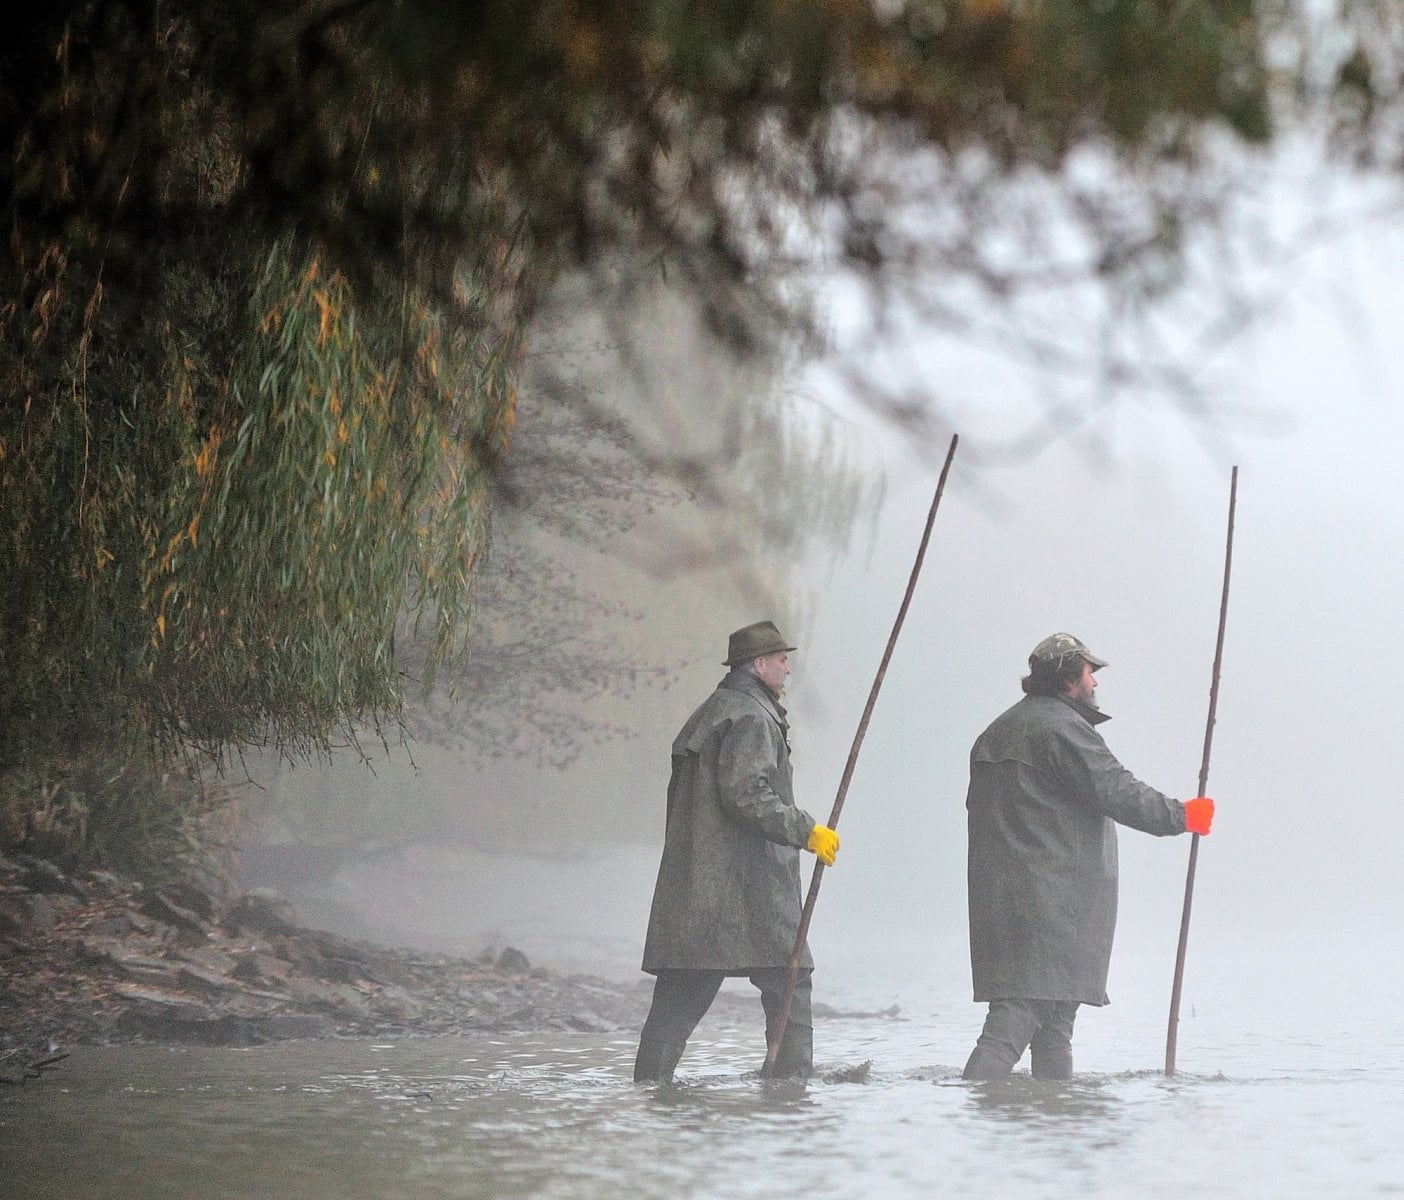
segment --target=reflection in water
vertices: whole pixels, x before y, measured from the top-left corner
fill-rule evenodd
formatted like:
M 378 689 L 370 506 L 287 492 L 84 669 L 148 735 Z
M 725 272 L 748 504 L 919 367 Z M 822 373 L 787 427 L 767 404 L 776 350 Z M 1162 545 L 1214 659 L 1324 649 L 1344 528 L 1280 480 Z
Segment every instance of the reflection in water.
M 1104 1125 L 1115 1118 L 1122 1104 L 1122 1100 L 1100 1081 L 1047 1081 L 1016 1074 L 1007 1079 L 995 1081 L 963 1082 L 971 1102 L 985 1114 L 1003 1120 L 1012 1121 L 1025 1128 L 1036 1127 L 1054 1128 L 1073 1120 L 1095 1119 Z
M 795 1079 L 767 1080 L 753 1074 L 740 1076 L 704 1076 L 675 1080 L 668 1084 L 637 1086 L 639 1091 L 650 1095 L 654 1104 L 663 1110 L 684 1111 L 690 1108 L 703 1111 L 710 1115 L 730 1110 L 743 1109 L 749 1112 L 788 1112 L 814 1105 L 808 1082 Z

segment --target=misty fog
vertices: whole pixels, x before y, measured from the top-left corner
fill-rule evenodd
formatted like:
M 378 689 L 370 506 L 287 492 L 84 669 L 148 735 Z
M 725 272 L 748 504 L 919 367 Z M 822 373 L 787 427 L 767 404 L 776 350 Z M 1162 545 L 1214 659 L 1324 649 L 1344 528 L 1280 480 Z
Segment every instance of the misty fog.
M 844 848 L 827 878 L 811 934 L 823 986 L 877 1007 L 895 998 L 864 989 L 873 962 L 904 958 L 964 986 L 965 755 L 980 728 L 1016 699 L 1029 648 L 1051 631 L 1069 630 L 1111 663 L 1098 677 L 1107 744 L 1138 777 L 1178 798 L 1193 795 L 1202 749 L 1223 564 L 1230 466 L 1241 466 L 1232 586 L 1209 789 L 1220 805 L 1213 834 L 1201 846 L 1190 947 L 1190 992 L 1196 945 L 1216 946 L 1253 970 L 1270 960 L 1290 975 L 1342 943 L 1391 945 L 1404 913 L 1394 876 L 1403 829 L 1389 680 L 1396 666 L 1404 364 L 1396 331 L 1404 308 L 1399 232 L 1374 228 L 1324 246 L 1296 269 L 1284 302 L 1196 368 L 1205 394 L 1223 404 L 1213 419 L 1143 397 L 1122 400 L 1018 456 L 1000 453 L 1011 432 L 1035 422 L 1057 387 L 1033 368 L 1017 371 L 934 339 L 883 359 L 882 368 L 939 378 L 946 428 L 962 439 L 918 588 L 858 763 L 840 826 Z M 631 978 L 636 972 L 660 845 L 670 736 L 719 679 L 727 633 L 773 615 L 799 644 L 789 695 L 798 803 L 824 821 L 916 550 L 945 443 L 920 449 L 853 412 L 855 451 L 863 470 L 886 481 L 878 519 L 859 518 L 845 552 L 815 547 L 802 562 L 773 563 L 705 585 L 609 559 L 602 569 L 647 616 L 637 629 L 644 649 L 673 671 L 670 683 L 641 690 L 612 710 L 637 736 L 588 748 L 565 772 L 507 759 L 485 764 L 422 745 L 377 758 L 373 776 L 351 757 L 277 773 L 252 808 L 263 822 L 292 793 L 381 807 L 392 826 L 403 809 L 437 812 L 438 827 L 458 832 L 347 863 L 314 890 L 298 890 L 295 871 L 267 877 L 247 866 L 245 883 L 280 886 L 308 920 L 359 935 L 464 953 L 512 944 L 540 962 Z M 1121 831 L 1122 909 L 1110 991 L 1131 951 L 1172 963 L 1189 842 Z M 705 406 L 713 372 L 697 369 L 679 403 Z M 820 378 L 799 385 L 839 408 Z

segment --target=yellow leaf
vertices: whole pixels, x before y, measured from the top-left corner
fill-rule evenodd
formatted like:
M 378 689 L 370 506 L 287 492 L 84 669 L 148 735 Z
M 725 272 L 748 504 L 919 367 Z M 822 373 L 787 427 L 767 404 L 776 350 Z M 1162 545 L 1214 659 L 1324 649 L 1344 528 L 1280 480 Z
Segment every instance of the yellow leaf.
M 203 477 L 211 472 L 213 468 L 221 439 L 220 434 L 216 431 L 212 431 L 209 437 L 203 445 L 194 462 L 195 471 L 198 477 Z
M 331 306 L 330 299 L 325 292 L 319 291 L 315 298 L 320 310 L 320 317 L 318 338 L 319 344 L 325 346 L 328 340 L 331 322 Z

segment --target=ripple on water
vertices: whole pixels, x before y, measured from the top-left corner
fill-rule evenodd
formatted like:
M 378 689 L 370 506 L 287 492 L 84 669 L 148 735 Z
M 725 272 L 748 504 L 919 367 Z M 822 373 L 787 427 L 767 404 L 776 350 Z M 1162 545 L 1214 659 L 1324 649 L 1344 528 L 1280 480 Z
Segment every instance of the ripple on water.
M 1404 1178 L 1404 1156 L 1393 1128 L 1404 1080 L 1393 1062 L 1372 1069 L 1317 1060 L 1288 1071 L 1223 1053 L 1235 1070 L 1184 1072 L 1171 1079 L 1151 1070 L 1085 1074 L 1063 1085 L 1036 1081 L 1021 1073 L 998 1084 L 965 1084 L 941 1050 L 961 1043 L 965 1030 L 836 1021 L 821 1025 L 821 1076 L 810 1083 L 760 1080 L 756 1029 L 724 1029 L 691 1047 L 675 1086 L 632 1085 L 633 1038 L 590 1039 L 590 1035 L 285 1044 L 248 1050 L 80 1049 L 43 1085 L 0 1092 L 0 1147 L 5 1152 L 5 1200 L 122 1200 L 198 1196 L 203 1200 L 475 1200 L 479 1197 L 703 1197 L 1104 1196 L 1343 1195 L 1382 1194 Z M 874 1061 L 861 1081 L 842 1082 L 833 1070 Z

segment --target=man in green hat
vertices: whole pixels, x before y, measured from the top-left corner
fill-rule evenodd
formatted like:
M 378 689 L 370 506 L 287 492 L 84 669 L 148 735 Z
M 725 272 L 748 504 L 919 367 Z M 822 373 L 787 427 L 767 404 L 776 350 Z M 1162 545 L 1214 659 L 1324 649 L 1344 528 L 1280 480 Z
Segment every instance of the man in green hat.
M 1096 671 L 1108 665 L 1075 637 L 1060 632 L 1042 640 L 1029 655 L 1029 675 L 1021 681 L 1025 696 L 981 733 L 972 750 L 968 796 L 968 878 L 970 947 L 975 1000 L 990 1005 L 982 1032 L 963 1072 L 965 1079 L 986 1080 L 1006 1077 L 1027 1048 L 1034 1077 L 1066 1080 L 1072 1073 L 1071 1034 L 1079 1004 L 1107 1005 L 1105 988 L 1114 933 L 1118 889 L 1116 823 L 1157 835 L 1210 832 L 1214 800 L 1201 796 L 1181 803 L 1136 780 L 1113 756 L 1095 727 L 1109 718 L 1095 704 Z
M 690 1037 L 727 976 L 746 976 L 760 991 L 769 1036 L 779 1014 L 801 913 L 801 849 L 806 849 L 831 866 L 838 848 L 838 835 L 794 804 L 786 711 L 779 701 L 790 672 L 790 645 L 772 621 L 761 621 L 731 633 L 725 665 L 731 669 L 707 700 L 692 714 L 673 743 L 664 844 L 645 945 L 643 970 L 656 976 L 652 1005 L 640 1038 L 634 1071 L 635 1082 L 669 1081 Z M 812 1068 L 811 978 L 813 963 L 806 947 L 773 1075 L 807 1076 Z

